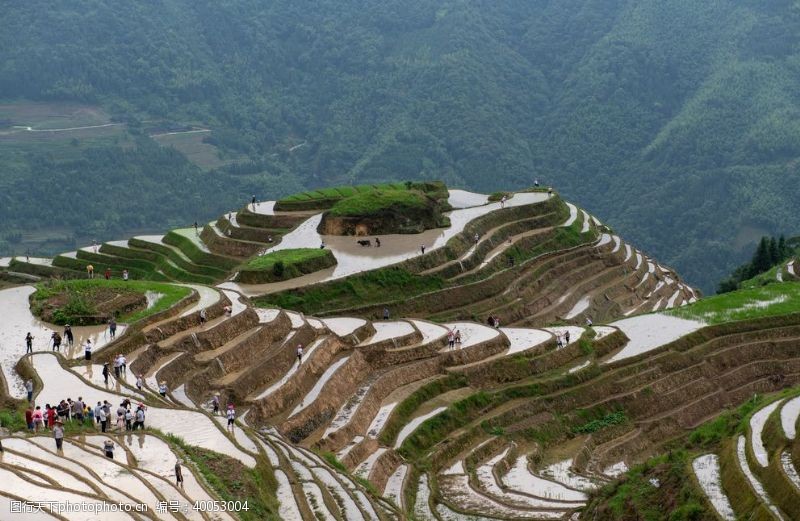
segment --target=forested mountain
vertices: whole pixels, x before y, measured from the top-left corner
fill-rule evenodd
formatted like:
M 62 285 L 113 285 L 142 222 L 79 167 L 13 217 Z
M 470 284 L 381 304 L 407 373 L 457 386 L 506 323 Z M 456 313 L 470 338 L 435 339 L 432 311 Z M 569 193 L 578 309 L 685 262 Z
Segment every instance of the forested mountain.
M 105 213 L 119 193 L 102 187 L 125 171 L 126 207 L 118 209 L 118 220 L 148 228 L 164 218 L 174 221 L 210 217 L 254 191 L 261 197 L 337 183 L 439 178 L 450 184 L 491 192 L 497 186 L 520 188 L 539 178 L 609 222 L 616 231 L 680 270 L 688 280 L 708 290 L 747 255 L 762 234 L 794 233 L 800 226 L 797 156 L 800 151 L 800 2 L 792 0 L 699 1 L 675 0 L 424 0 L 214 1 L 162 0 L 123 2 L 3 2 L 0 38 L 0 95 L 11 105 L 22 100 L 77 103 L 99 107 L 124 126 L 124 135 L 73 141 L 69 166 L 82 178 L 80 185 L 53 185 L 63 174 L 60 144 L 53 152 L 49 141 L 23 146 L 0 132 L 0 222 L 4 230 L 63 225 L 62 216 L 50 213 L 21 217 L 19 208 L 79 197 L 78 186 L 94 186 L 82 215 L 103 235 L 123 229 L 105 222 Z M 189 125 L 212 130 L 204 139 L 226 163 L 202 170 L 182 156 L 157 151 L 148 135 Z M 24 115 L 1 117 L 0 126 L 26 125 Z M 45 183 L 43 199 L 34 200 L 33 183 Z

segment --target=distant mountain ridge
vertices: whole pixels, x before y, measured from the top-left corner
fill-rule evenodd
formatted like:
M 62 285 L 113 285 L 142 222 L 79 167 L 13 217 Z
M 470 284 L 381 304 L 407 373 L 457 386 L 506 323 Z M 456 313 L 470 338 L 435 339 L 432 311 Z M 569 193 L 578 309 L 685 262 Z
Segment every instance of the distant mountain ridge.
M 761 235 L 789 232 L 799 227 L 797 165 L 800 140 L 797 61 L 800 13 L 797 1 L 696 2 L 612 0 L 473 2 L 411 0 L 403 2 L 325 1 L 309 6 L 283 0 L 266 4 L 250 0 L 225 3 L 167 0 L 154 5 L 98 1 L 58 5 L 25 4 L 6 10 L 0 33 L 0 90 L 6 98 L 100 104 L 142 141 L 153 121 L 203 125 L 213 130 L 204 139 L 227 160 L 199 182 L 188 162 L 162 157 L 143 174 L 127 167 L 133 200 L 147 203 L 151 192 L 134 188 L 160 179 L 164 168 L 187 173 L 166 180 L 161 198 L 174 202 L 201 197 L 209 187 L 228 189 L 201 218 L 206 219 L 255 190 L 264 197 L 333 184 L 434 178 L 480 191 L 527 186 L 538 176 L 615 227 L 617 231 L 683 273 L 689 281 L 708 291 L 749 252 Z M 27 185 L 46 158 L 48 179 L 57 176 L 62 149 L 38 147 L 31 152 L 7 151 L 0 186 L 10 186 L 9 175 Z M 18 190 L 0 198 L 0 220 L 17 230 L 33 204 Z M 104 219 L 110 195 L 100 192 L 98 204 L 88 203 L 89 220 L 97 223 L 99 239 L 110 238 L 121 224 Z M 87 183 L 101 184 L 110 174 L 90 154 L 78 165 Z M 169 204 L 142 213 L 140 227 L 160 223 Z M 196 205 L 183 204 L 171 218 L 191 222 Z M 124 160 L 148 165 L 146 144 L 135 145 L 140 152 Z M 29 214 L 45 228 L 59 218 Z M 137 215 L 132 210 L 118 219 L 127 222 Z M 0 147 L 18 146 L 0 137 Z

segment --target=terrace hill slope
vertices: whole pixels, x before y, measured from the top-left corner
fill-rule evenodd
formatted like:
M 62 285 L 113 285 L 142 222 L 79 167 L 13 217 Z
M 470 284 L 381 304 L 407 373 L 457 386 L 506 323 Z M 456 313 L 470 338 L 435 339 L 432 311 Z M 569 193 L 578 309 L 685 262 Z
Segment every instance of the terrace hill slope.
M 25 409 L 24 377 L 34 379 L 36 405 L 74 394 L 117 403 L 125 396 L 148 405 L 147 434 L 68 432 L 63 455 L 43 455 L 53 440 L 23 430 L 2 440 L 7 456 L 0 459 L 0 498 L 31 500 L 59 495 L 109 502 L 120 492 L 147 503 L 162 499 L 248 501 L 258 512 L 222 512 L 218 519 L 680 519 L 798 519 L 800 448 L 795 436 L 800 409 L 800 284 L 788 259 L 770 283 L 704 299 L 674 272 L 624 241 L 609 227 L 548 189 L 509 193 L 504 200 L 432 184 L 443 198 L 407 184 L 326 189 L 275 202 L 253 202 L 206 225 L 86 247 L 48 259 L 4 259 L 2 278 L 13 287 L 0 291 L 0 305 L 12 311 L 0 328 L 4 402 Z M 140 291 L 149 292 L 148 304 L 113 341 L 92 330 L 97 345 L 92 361 L 80 361 L 80 349 L 53 353 L 40 341 L 29 355 L 17 347 L 26 328 L 41 340 L 55 327 L 32 317 L 27 296 L 72 286 L 112 287 L 121 281 L 86 281 L 89 262 L 97 273 L 127 269 Z M 321 234 L 320 222 L 340 203 L 390 191 L 394 201 L 415 190 L 437 202 L 444 225 L 412 234 L 388 233 L 358 237 Z M 129 374 L 142 374 L 142 389 L 125 373 L 105 384 L 97 365 L 122 355 L 127 357 Z M 210 409 L 215 396 L 235 406 L 236 420 L 232 431 Z M 183 457 L 187 484 L 182 490 L 171 487 L 171 465 Z M 124 456 L 105 462 L 97 451 L 108 438 L 118 444 Z M 168 305 L 153 294 L 167 294 L 166 286 L 180 288 Z M 234 471 L 240 487 L 227 486 Z

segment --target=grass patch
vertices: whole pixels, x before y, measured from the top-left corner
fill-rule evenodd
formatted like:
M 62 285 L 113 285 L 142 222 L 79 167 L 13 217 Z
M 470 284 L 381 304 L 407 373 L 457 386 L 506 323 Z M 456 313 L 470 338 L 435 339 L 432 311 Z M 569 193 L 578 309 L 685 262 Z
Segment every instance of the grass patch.
M 294 278 L 308 273 L 312 273 L 336 265 L 336 260 L 331 251 L 327 249 L 313 248 L 301 248 L 275 251 L 253 258 L 241 268 L 236 280 L 246 283 L 266 283 Z
M 21 409 L 8 409 L 0 411 L 0 427 L 7 429 L 11 432 L 22 431 L 27 429 L 24 416 L 24 407 Z
M 258 297 L 253 301 L 258 305 L 281 307 L 309 313 L 346 308 L 354 305 L 397 300 L 420 294 L 438 290 L 445 287 L 445 282 L 440 276 L 419 276 L 401 268 L 385 268 L 351 276 L 321 285 L 313 286 Z
M 467 378 L 462 374 L 452 374 L 425 384 L 411 394 L 399 404 L 395 408 L 380 434 L 381 443 L 388 446 L 392 445 L 401 429 L 406 425 L 419 407 L 424 403 L 433 398 L 449 391 L 467 386 Z
M 792 282 L 786 282 L 779 284 L 773 284 L 734 291 L 706 298 L 687 306 L 667 311 L 666 313 L 678 317 L 704 321 L 710 324 L 714 324 L 782 315 L 800 311 L 800 283 Z
M 595 419 L 581 425 L 572 428 L 572 432 L 575 434 L 586 434 L 593 433 L 611 426 L 622 424 L 628 421 L 628 419 L 624 411 L 619 410 L 605 415 L 601 418 Z
M 166 440 L 179 447 L 211 487 L 223 501 L 246 501 L 250 510 L 237 512 L 237 516 L 243 521 L 270 520 L 279 520 L 278 511 L 278 502 L 276 496 L 277 484 L 269 464 L 261 457 L 257 458 L 257 466 L 251 469 L 246 467 L 236 460 L 224 455 L 187 444 L 182 438 L 172 435 L 165 435 Z
M 66 300 L 65 305 L 53 313 L 55 324 L 63 324 L 74 322 L 77 317 L 95 314 L 96 310 L 92 302 L 92 296 L 100 290 L 107 290 L 123 292 L 134 292 L 144 295 L 147 291 L 162 294 L 152 307 L 135 311 L 118 317 L 119 322 L 132 323 L 170 308 L 191 293 L 191 288 L 164 283 L 136 280 L 126 281 L 97 279 L 50 280 L 37 284 L 36 289 L 30 298 L 32 312 L 38 316 L 44 303 L 51 299 L 60 297 Z
M 379 215 L 388 210 L 403 211 L 411 211 L 424 209 L 430 205 L 429 201 L 421 192 L 409 190 L 393 190 L 375 190 L 367 192 L 362 192 L 340 200 L 330 210 L 330 214 L 334 216 L 345 217 L 345 216 L 354 217 Z
M 316 259 L 323 258 L 331 254 L 329 250 L 314 248 L 300 248 L 298 249 L 292 249 L 280 250 L 256 257 L 249 261 L 245 266 L 247 269 L 262 270 L 274 270 L 276 264 L 281 263 L 285 265 L 289 265 L 301 263 Z

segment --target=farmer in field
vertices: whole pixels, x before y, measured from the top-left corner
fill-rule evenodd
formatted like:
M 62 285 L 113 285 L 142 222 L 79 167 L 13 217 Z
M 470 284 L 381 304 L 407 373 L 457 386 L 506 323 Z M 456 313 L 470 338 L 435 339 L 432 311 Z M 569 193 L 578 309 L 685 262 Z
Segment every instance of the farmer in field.
M 233 404 L 229 403 L 227 407 L 227 414 L 226 412 L 227 420 L 227 430 L 232 433 L 234 430 L 236 413 Z
M 109 322 L 109 330 L 111 340 L 115 339 L 117 327 L 116 319 L 112 316 Z
M 175 471 L 176 485 L 182 489 L 184 488 L 184 482 L 182 474 L 181 461 L 180 459 L 176 461 L 175 467 Z
M 70 325 L 66 323 L 64 331 L 64 337 L 66 340 L 68 346 L 73 346 L 74 342 L 74 338 L 72 330 Z

